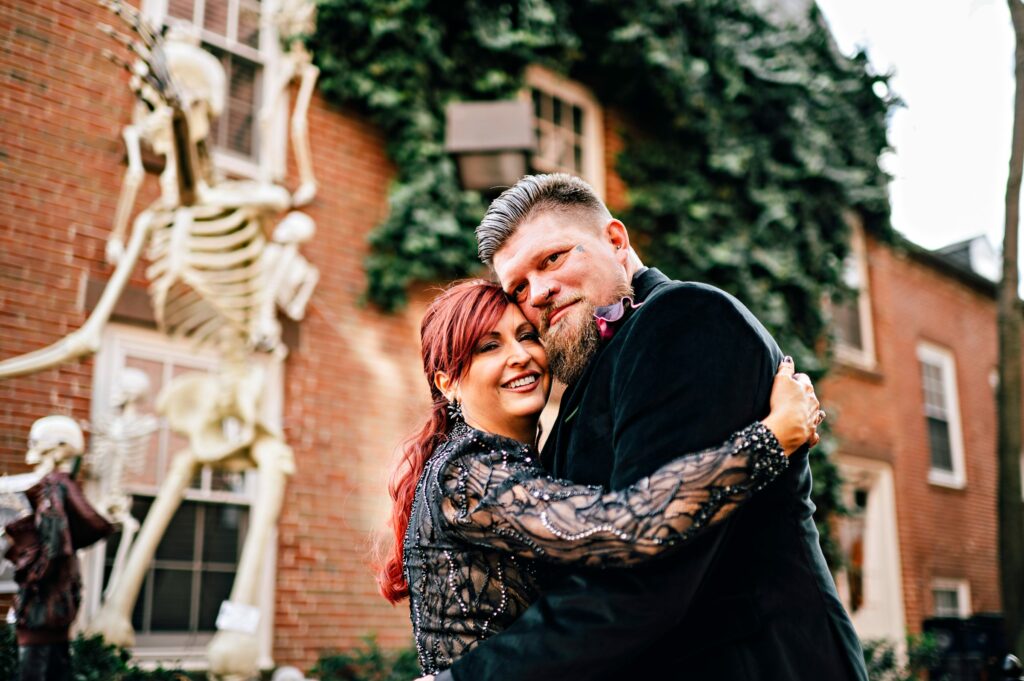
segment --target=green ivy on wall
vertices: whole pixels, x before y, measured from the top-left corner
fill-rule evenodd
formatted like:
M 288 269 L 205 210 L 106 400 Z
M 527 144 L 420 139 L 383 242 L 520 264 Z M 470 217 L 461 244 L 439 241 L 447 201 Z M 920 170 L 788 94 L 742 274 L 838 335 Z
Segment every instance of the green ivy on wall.
M 451 101 L 510 99 L 522 88 L 525 67 L 537 63 L 582 82 L 627 122 L 617 170 L 628 187 L 628 207 L 622 215 L 645 261 L 674 277 L 709 282 L 734 294 L 752 309 L 804 371 L 819 379 L 827 367 L 818 351 L 828 325 L 824 301 L 843 294 L 842 266 L 849 244 L 848 212 L 859 212 L 869 233 L 889 238 L 887 179 L 877 160 L 886 147 L 886 115 L 895 100 L 889 95 L 885 76 L 872 73 L 863 54 L 851 59 L 838 54 L 815 7 L 805 22 L 779 26 L 743 0 L 543 0 L 442 2 L 435 0 L 320 0 L 317 29 L 309 44 L 322 70 L 321 89 L 330 101 L 359 110 L 381 128 L 397 170 L 387 219 L 372 232 L 367 268 L 369 300 L 387 310 L 402 306 L 410 282 L 452 279 L 479 271 L 473 231 L 486 207 L 479 194 L 460 189 L 453 161 L 443 151 L 444 107 Z M 816 501 L 824 511 L 840 508 L 838 474 L 821 446 L 814 453 Z M 827 524 L 820 524 L 827 552 L 834 558 Z

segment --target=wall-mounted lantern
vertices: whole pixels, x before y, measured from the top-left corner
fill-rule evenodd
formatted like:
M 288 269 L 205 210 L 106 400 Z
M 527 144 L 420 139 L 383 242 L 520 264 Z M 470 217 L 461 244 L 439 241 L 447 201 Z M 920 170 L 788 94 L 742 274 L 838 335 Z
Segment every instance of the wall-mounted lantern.
M 532 116 L 529 102 L 512 100 L 495 102 L 458 102 L 448 105 L 446 112 L 446 131 L 445 150 L 455 157 L 463 188 L 488 193 L 495 193 L 513 184 L 527 172 L 530 156 L 535 146 Z

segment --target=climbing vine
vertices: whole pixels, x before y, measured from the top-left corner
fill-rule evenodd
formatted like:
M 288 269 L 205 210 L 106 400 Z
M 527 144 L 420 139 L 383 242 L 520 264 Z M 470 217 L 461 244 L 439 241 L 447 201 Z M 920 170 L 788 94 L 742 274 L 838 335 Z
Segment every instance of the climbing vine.
M 751 308 L 804 370 L 819 378 L 828 367 L 819 350 L 828 327 L 826 300 L 843 296 L 842 263 L 848 252 L 850 211 L 860 214 L 869 233 L 889 238 L 887 177 L 877 163 L 886 146 L 886 116 L 895 99 L 888 93 L 886 76 L 871 72 L 864 54 L 849 58 L 838 53 L 813 2 L 807 20 L 786 24 L 770 20 L 745 0 L 530 0 L 443 2 L 436 0 L 320 0 L 317 31 L 309 40 L 322 72 L 321 89 L 330 101 L 360 110 L 381 128 L 397 173 L 390 191 L 388 218 L 370 234 L 367 299 L 387 310 L 402 306 L 410 282 L 447 280 L 479 271 L 473 231 L 486 206 L 479 194 L 460 189 L 453 162 L 443 151 L 444 108 L 448 102 L 512 98 L 522 87 L 525 67 L 538 63 L 586 84 L 623 122 L 624 147 L 615 166 L 628 188 L 628 204 L 620 213 L 646 262 L 677 278 L 707 281 L 735 294 Z M 824 511 L 840 508 L 838 475 L 823 446 L 815 451 L 815 500 Z M 821 524 L 826 549 L 833 557 L 827 524 Z

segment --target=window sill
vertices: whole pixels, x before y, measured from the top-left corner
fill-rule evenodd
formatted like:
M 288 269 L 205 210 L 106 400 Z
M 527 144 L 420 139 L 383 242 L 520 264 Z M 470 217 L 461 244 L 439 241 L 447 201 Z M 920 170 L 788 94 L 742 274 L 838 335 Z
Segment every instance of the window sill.
M 945 471 L 937 471 L 933 469 L 929 471 L 928 482 L 932 485 L 949 489 L 962 490 L 966 488 L 966 480 L 962 477 L 956 476 Z

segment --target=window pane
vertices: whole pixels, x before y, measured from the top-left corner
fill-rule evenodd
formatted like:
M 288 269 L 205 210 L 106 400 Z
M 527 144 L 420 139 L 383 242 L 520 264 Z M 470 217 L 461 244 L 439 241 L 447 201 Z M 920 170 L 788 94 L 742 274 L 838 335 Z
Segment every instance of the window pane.
M 255 139 L 256 132 L 255 121 L 256 106 L 258 101 L 260 84 L 260 70 L 258 64 L 207 45 L 209 51 L 219 58 L 224 66 L 229 83 L 227 109 L 221 118 L 217 140 L 218 146 L 245 156 L 252 156 L 256 148 Z
M 535 118 L 542 118 L 542 106 L 541 101 L 542 95 L 540 91 L 536 89 L 532 89 L 531 94 L 534 110 L 534 114 Z
M 246 490 L 246 478 L 243 473 L 226 471 L 218 469 L 212 469 L 210 489 L 214 491 L 226 491 L 240 494 L 244 494 Z
M 928 430 L 931 453 L 931 467 L 935 469 L 953 472 L 953 468 L 950 445 L 949 428 L 946 421 L 932 417 L 927 417 Z
M 837 303 L 833 307 L 833 320 L 837 343 L 838 342 L 850 348 L 863 349 L 862 331 L 857 300 L 853 299 Z
M 953 589 L 934 589 L 933 594 L 935 615 L 939 617 L 955 617 L 959 616 L 959 603 L 958 592 Z
M 196 524 L 197 504 L 193 502 L 183 502 L 172 519 L 156 551 L 156 560 L 193 561 Z
M 198 627 L 199 631 L 211 631 L 215 629 L 216 617 L 222 602 L 229 598 L 235 574 L 231 572 L 203 571 L 200 589 L 199 618 Z
M 575 105 L 572 107 L 573 121 L 573 129 L 575 134 L 581 135 L 583 131 L 583 112 L 581 108 Z
M 237 37 L 238 41 L 255 49 L 259 49 L 260 27 L 260 3 L 256 0 L 240 0 L 239 6 L 238 31 Z
M 169 0 L 168 5 L 168 13 L 170 16 L 186 20 L 192 22 L 194 18 L 194 0 Z
M 203 23 L 203 28 L 210 31 L 226 37 L 228 24 L 228 0 L 206 0 L 205 5 Z
M 211 562 L 218 563 L 236 563 L 238 559 L 242 517 L 244 510 L 238 506 L 227 504 L 211 504 L 206 506 L 205 511 L 203 546 L 203 563 Z
M 561 125 L 562 117 L 562 101 L 557 98 L 552 98 L 553 109 L 552 118 L 553 122 L 557 125 Z
M 577 143 L 574 147 L 574 159 L 573 157 L 574 165 L 574 170 L 578 172 L 582 171 L 582 149 Z
M 192 596 L 192 572 L 187 570 L 153 569 L 154 584 L 151 627 L 151 631 L 188 631 L 190 627 L 190 615 Z

